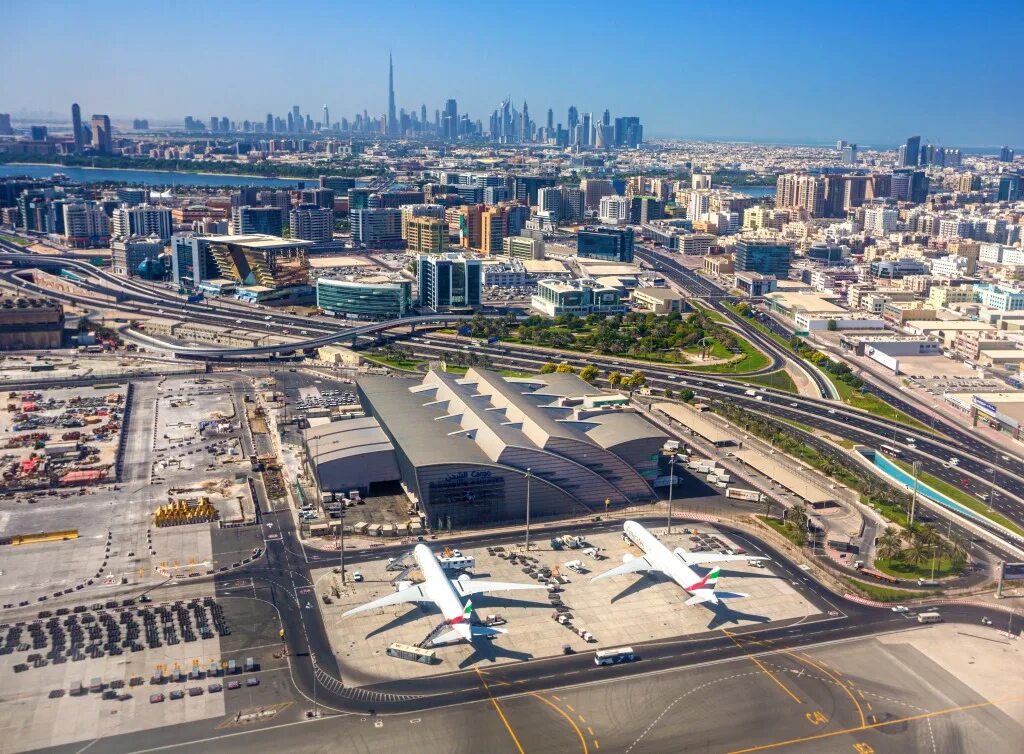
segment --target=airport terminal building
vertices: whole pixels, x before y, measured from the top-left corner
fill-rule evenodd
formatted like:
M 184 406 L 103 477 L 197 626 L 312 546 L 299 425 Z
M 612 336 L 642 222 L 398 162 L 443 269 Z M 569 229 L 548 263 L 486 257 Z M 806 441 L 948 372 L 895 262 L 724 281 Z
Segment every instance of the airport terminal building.
M 628 406 L 627 398 L 603 393 L 573 374 L 551 374 L 509 379 L 484 369 L 470 369 L 464 376 L 433 370 L 420 381 L 373 376 L 357 378 L 357 390 L 368 417 L 324 424 L 306 431 L 306 446 L 324 490 L 364 489 L 376 482 L 400 481 L 434 527 L 440 521 L 461 527 L 525 519 L 528 485 L 531 518 L 604 512 L 606 500 L 612 508 L 656 499 L 650 483 L 657 474 L 657 456 L 667 436 Z

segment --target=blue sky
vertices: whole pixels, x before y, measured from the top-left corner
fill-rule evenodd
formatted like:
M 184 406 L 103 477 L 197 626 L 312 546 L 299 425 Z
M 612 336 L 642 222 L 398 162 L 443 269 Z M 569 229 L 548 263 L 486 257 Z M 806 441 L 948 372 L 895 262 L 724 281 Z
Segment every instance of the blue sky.
M 0 78 L 0 112 L 65 112 L 77 100 L 85 113 L 104 112 L 123 117 L 178 118 L 186 114 L 257 119 L 298 105 L 316 119 L 327 102 L 334 120 L 365 108 L 375 115 L 386 111 L 387 51 L 395 55 L 397 104 L 411 110 L 425 103 L 430 114 L 450 96 L 475 118 L 484 120 L 505 95 L 528 101 L 533 119 L 542 122 L 548 107 L 565 123 L 567 107 L 640 116 L 649 135 L 714 138 L 827 142 L 842 138 L 863 144 L 892 145 L 911 133 L 950 146 L 1024 145 L 1024 70 L 1018 53 L 1024 3 L 993 0 L 978 4 L 946 2 L 727 2 L 606 2 L 599 0 L 548 2 L 272 2 L 235 0 L 122 2 L 7 0 L 3 10 L 6 75 Z

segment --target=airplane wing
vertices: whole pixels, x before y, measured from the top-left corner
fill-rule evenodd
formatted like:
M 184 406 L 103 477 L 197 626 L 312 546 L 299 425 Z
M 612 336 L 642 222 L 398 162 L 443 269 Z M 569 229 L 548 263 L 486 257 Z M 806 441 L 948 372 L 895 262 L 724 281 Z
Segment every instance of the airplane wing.
M 538 584 L 526 584 L 490 581 L 473 579 L 455 579 L 451 581 L 457 592 L 462 596 L 466 596 L 493 591 L 505 591 L 535 589 L 546 589 L 546 586 Z
M 591 579 L 592 582 L 609 577 L 621 575 L 632 572 L 651 571 L 659 570 L 644 556 L 640 556 L 629 560 L 618 566 Z
M 355 614 L 378 608 L 409 602 L 432 602 L 420 585 L 414 585 L 404 589 L 388 594 L 383 597 L 347 611 L 341 617 L 346 617 Z
M 742 555 L 730 555 L 717 553 L 695 552 L 687 552 L 677 551 L 677 553 L 687 565 L 700 565 L 713 563 L 730 562 L 767 561 L 769 557 Z
M 685 603 L 687 605 L 694 605 L 709 602 L 713 604 L 719 604 L 719 600 L 726 599 L 739 599 L 748 597 L 749 595 L 744 593 L 717 591 L 713 589 L 696 589 L 693 594 Z

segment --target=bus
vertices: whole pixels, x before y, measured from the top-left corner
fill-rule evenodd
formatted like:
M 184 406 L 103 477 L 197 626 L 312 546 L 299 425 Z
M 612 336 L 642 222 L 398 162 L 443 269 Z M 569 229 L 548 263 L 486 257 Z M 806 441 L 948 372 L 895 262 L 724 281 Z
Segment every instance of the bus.
M 901 450 L 889 445 L 883 444 L 881 446 L 882 450 L 894 455 L 900 455 L 902 451 Z
M 636 658 L 633 648 L 629 647 L 624 647 L 620 648 L 599 650 L 595 653 L 595 664 L 599 666 L 604 665 L 618 664 L 620 663 L 634 661 Z
M 942 617 L 940 613 L 933 611 L 928 612 L 923 612 L 918 614 L 917 618 L 918 622 L 923 624 L 932 623 L 938 623 L 943 621 Z
M 429 649 L 398 643 L 392 643 L 387 648 L 386 652 L 389 656 L 427 664 L 433 664 L 436 658 L 436 654 L 435 650 Z

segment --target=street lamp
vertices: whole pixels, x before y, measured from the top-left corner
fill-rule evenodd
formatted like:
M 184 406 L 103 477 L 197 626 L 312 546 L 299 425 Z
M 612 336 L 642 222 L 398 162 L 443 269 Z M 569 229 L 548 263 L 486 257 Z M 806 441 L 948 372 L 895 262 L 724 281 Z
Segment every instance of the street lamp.
M 526 552 L 529 552 L 530 522 L 530 505 L 531 481 L 532 473 L 531 468 L 528 467 L 526 471 L 526 522 L 525 545 Z
M 676 456 L 673 452 L 669 465 L 670 469 L 669 490 L 668 504 L 667 523 L 667 534 L 671 534 L 672 520 L 673 491 L 674 479 L 674 465 L 676 461 Z

